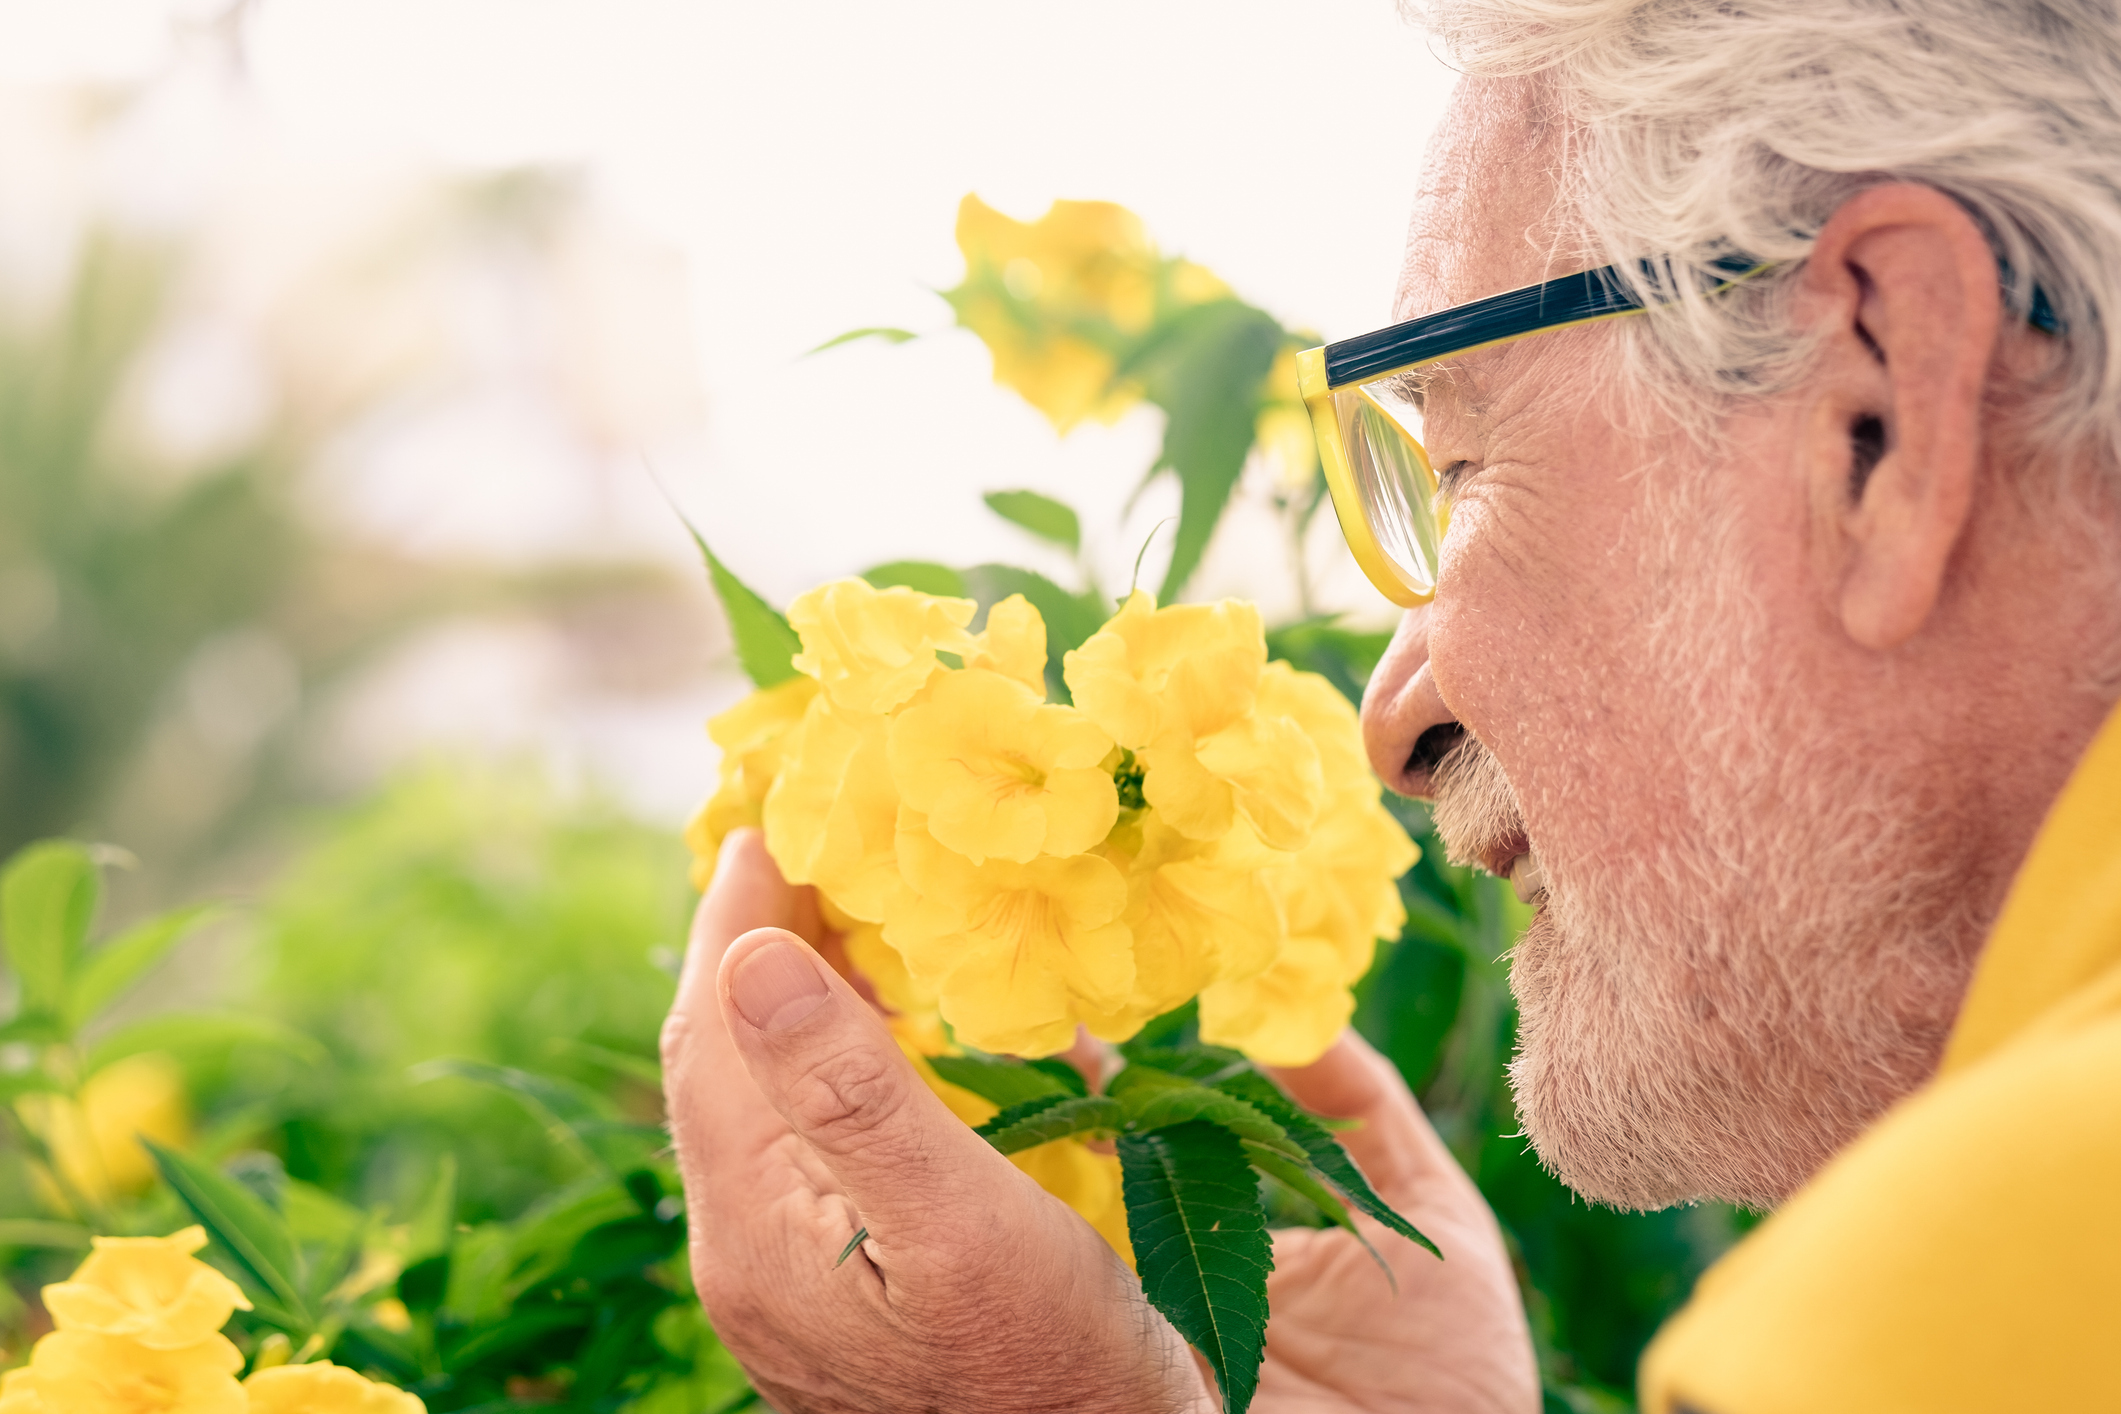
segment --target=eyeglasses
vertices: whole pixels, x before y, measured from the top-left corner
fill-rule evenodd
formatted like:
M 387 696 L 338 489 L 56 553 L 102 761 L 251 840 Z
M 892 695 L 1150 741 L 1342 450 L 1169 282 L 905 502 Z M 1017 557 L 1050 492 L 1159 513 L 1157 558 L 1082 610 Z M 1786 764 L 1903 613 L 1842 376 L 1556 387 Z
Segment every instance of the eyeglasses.
M 1448 511 L 1419 435 L 1421 409 L 1399 376 L 1426 365 L 1541 333 L 1642 312 L 1646 307 L 1612 265 L 1491 296 L 1296 355 L 1300 393 L 1311 415 L 1323 471 L 1345 540 L 1366 576 L 1389 600 L 1408 608 L 1433 597 Z M 1765 267 L 1749 259 L 1736 258 L 1719 263 L 1712 291 L 1722 290 Z
M 1426 365 L 1537 334 L 1643 312 L 1646 306 L 1611 265 L 1485 298 L 1297 354 L 1299 389 L 1311 416 L 1324 475 L 1344 537 L 1364 574 L 1389 600 L 1408 608 L 1432 599 L 1449 511 L 1419 436 L 1422 410 L 1399 376 Z M 1733 255 L 1710 265 L 1705 293 L 1718 294 L 1769 267 L 1748 257 Z M 2037 284 L 2031 288 L 2028 322 L 2046 334 L 2060 335 L 2065 328 Z M 1654 290 L 1658 273 L 1647 261 L 1642 268 Z M 2006 288 L 2013 282 L 2007 266 L 2000 272 Z

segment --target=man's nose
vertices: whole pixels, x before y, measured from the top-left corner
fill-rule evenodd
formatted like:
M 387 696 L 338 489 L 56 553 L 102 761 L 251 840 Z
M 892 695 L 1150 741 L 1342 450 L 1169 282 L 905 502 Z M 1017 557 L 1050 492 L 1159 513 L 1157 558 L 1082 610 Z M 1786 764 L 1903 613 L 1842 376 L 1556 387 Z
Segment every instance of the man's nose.
M 1443 700 L 1432 675 L 1428 653 L 1428 605 L 1409 610 L 1367 683 L 1361 714 L 1365 743 L 1371 765 L 1386 787 L 1401 794 L 1427 798 L 1432 792 L 1432 778 L 1437 765 L 1465 733 Z

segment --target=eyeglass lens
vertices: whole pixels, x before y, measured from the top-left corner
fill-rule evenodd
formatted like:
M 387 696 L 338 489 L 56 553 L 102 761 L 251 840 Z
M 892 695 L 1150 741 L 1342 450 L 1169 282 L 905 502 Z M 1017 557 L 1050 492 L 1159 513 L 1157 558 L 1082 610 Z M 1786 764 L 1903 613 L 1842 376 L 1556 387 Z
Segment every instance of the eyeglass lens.
M 1375 540 L 1408 588 L 1421 596 L 1434 592 L 1438 570 L 1440 530 L 1435 479 L 1419 441 L 1420 410 L 1399 393 L 1391 379 L 1333 391 L 1332 397 L 1363 515 Z

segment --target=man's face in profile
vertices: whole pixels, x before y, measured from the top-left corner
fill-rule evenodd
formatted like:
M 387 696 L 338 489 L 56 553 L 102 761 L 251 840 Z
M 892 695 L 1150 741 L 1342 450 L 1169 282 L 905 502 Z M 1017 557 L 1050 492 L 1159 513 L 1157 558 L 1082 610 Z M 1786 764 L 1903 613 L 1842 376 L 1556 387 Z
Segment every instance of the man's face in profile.
M 1705 1196 L 1771 1205 L 1936 1065 L 1982 930 L 1966 903 L 1970 842 L 1954 832 L 1955 810 L 1919 808 L 1933 769 L 1920 744 L 1899 740 L 1837 680 L 1826 642 L 1838 629 L 1813 589 L 1804 477 L 1791 473 L 1805 390 L 1719 411 L 1713 435 L 1697 441 L 1666 407 L 1630 388 L 1621 325 L 1574 329 L 1451 362 L 1426 376 L 1424 436 L 1453 508 L 1439 593 L 1425 620 L 1434 683 L 1468 734 L 1435 774 L 1436 822 L 1453 856 L 1545 889 L 1511 964 L 1522 1019 L 1514 1079 L 1526 1130 L 1556 1174 L 1590 1198 L 1634 1208 Z M 1405 318 L 1603 262 L 1571 237 L 1555 173 L 1566 147 L 1528 83 L 1468 81 L 1429 154 L 1396 313 Z

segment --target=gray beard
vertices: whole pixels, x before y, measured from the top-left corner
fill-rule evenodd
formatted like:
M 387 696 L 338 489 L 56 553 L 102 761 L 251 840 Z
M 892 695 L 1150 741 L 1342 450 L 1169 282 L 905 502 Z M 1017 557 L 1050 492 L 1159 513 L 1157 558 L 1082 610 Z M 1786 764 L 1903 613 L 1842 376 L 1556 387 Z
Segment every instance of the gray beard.
M 1913 793 L 1920 776 L 1845 739 L 1770 647 L 1767 623 L 1743 585 L 1722 506 L 1668 504 L 1655 519 L 1707 533 L 1662 537 L 1643 564 L 1666 596 L 1627 658 L 1637 665 L 1686 664 L 1691 683 L 1644 683 L 1678 699 L 1656 759 L 1639 765 L 1676 784 L 1688 817 L 1656 852 L 1602 851 L 1565 800 L 1546 801 L 1534 843 L 1548 883 L 1548 898 L 1511 953 L 1510 985 L 1519 1005 L 1518 1050 L 1509 1069 L 1522 1124 L 1544 1165 L 1586 1199 L 1630 1210 L 1712 1198 L 1763 1209 L 1782 1200 L 1886 1109 L 1934 1074 L 1987 926 L 1971 870 L 1980 845 L 1951 832 L 1955 813 Z M 1453 862 L 1476 864 L 1527 833 L 1518 797 L 1492 753 L 1468 733 L 1436 771 L 1434 822 Z

